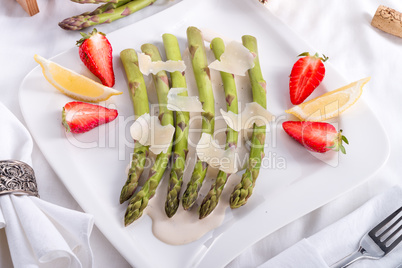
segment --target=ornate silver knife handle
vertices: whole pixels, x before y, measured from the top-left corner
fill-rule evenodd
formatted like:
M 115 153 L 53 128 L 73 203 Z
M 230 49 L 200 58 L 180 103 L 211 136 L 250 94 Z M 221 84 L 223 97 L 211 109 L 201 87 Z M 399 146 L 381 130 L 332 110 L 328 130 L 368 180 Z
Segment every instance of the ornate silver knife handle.
M 35 177 L 34 170 L 27 164 L 21 161 L 15 160 L 4 160 L 0 162 L 0 195 L 4 194 L 15 193 L 19 193 L 31 195 L 39 197 L 37 185 Z

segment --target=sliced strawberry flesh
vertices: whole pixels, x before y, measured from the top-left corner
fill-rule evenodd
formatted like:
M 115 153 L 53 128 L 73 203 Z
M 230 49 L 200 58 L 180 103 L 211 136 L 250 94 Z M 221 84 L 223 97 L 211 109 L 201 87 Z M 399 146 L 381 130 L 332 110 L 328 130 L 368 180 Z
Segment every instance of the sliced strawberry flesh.
M 108 123 L 116 118 L 118 114 L 117 110 L 113 109 L 109 109 L 101 106 L 87 103 L 79 102 L 69 102 L 64 106 L 63 111 L 63 124 L 73 133 L 81 133 L 86 132 L 102 124 Z
M 300 58 L 294 65 L 291 72 L 289 84 L 290 93 L 290 97 L 292 104 L 297 105 L 303 102 L 318 86 L 324 78 L 325 74 L 325 67 L 321 59 L 317 56 L 305 56 L 307 57 Z
M 114 86 L 115 82 L 115 78 L 113 69 L 112 52 L 112 48 L 110 43 L 106 37 L 102 34 L 98 32 L 94 28 L 94 31 L 89 35 L 83 34 L 84 38 L 78 41 L 80 58 L 90 71 L 101 80 L 102 84 L 110 87 Z
M 314 122 L 310 124 L 304 124 L 302 131 L 302 140 L 306 148 L 310 149 L 310 150 L 323 153 L 329 151 L 331 146 L 333 146 L 334 142 L 338 134 L 334 126 L 326 123 L 318 122 Z
M 339 141 L 339 137 L 342 137 L 340 133 L 338 133 L 334 126 L 328 123 L 322 122 L 296 121 L 287 121 L 282 124 L 283 128 L 287 134 L 297 141 L 309 150 L 322 153 L 326 152 L 332 149 L 332 147 L 336 146 Z

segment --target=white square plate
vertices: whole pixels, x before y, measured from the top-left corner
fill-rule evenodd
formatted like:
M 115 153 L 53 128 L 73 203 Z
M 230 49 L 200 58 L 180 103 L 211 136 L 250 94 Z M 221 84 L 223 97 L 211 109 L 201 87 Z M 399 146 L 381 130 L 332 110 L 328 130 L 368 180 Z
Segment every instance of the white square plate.
M 240 41 L 242 35 L 247 34 L 257 36 L 263 76 L 267 82 L 267 109 L 277 116 L 276 126 L 288 118 L 284 111 L 291 107 L 288 90 L 288 76 L 298 54 L 305 51 L 314 52 L 304 41 L 276 18 L 256 0 L 186 0 L 166 10 L 134 24 L 109 34 L 108 38 L 113 46 L 116 81 L 115 88 L 125 93 L 120 96 L 116 96 L 101 104 L 119 109 L 119 119 L 87 133 L 67 138 L 61 123 L 61 109 L 70 99 L 57 91 L 45 80 L 39 66 L 32 70 L 23 81 L 20 88 L 20 104 L 28 127 L 47 160 L 84 211 L 94 215 L 96 225 L 132 266 L 140 267 L 222 267 L 252 244 L 283 226 L 336 198 L 367 180 L 385 163 L 389 153 L 388 139 L 381 125 L 369 107 L 361 100 L 335 120 L 351 143 L 346 147 L 347 153 L 337 158 L 334 166 L 328 165 L 316 158 L 289 138 L 280 127 L 268 128 L 266 156 L 267 166 L 261 170 L 254 193 L 246 206 L 234 210 L 229 220 L 197 241 L 182 246 L 171 246 L 160 241 L 152 234 L 150 218 L 146 216 L 125 229 L 122 218 L 127 207 L 118 203 L 121 188 L 125 181 L 125 171 L 133 145 L 128 143 L 128 121 L 133 112 L 127 89 L 124 71 L 118 54 L 124 49 L 131 48 L 138 50 L 143 43 L 162 43 L 162 33 L 171 33 L 177 36 L 183 49 L 186 45 L 186 27 L 191 26 L 210 29 L 232 39 Z M 327 61 L 326 66 L 326 77 L 312 97 L 337 88 L 353 81 L 345 81 Z M 83 74 L 88 74 L 79 57 L 76 47 L 52 58 L 56 62 Z M 370 82 L 365 89 L 370 91 Z M 276 161 L 283 161 L 280 167 Z

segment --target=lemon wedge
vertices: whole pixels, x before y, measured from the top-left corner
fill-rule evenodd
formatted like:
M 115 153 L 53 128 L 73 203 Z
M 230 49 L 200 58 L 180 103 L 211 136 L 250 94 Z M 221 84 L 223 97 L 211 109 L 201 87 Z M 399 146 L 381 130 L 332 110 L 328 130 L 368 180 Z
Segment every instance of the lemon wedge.
M 106 100 L 112 96 L 123 94 L 121 92 L 109 87 L 103 85 L 91 79 L 59 65 L 38 55 L 34 55 L 35 61 L 39 63 L 42 68 L 43 73 L 48 82 L 50 83 L 64 94 L 74 99 L 82 101 L 93 102 L 98 102 Z
M 293 115 L 297 117 L 301 120 L 316 121 L 323 121 L 337 116 L 343 112 L 355 103 L 360 97 L 362 93 L 362 89 L 365 84 L 371 79 L 368 77 L 363 79 L 359 80 L 335 90 L 326 93 L 309 101 L 303 103 L 293 107 L 285 112 Z

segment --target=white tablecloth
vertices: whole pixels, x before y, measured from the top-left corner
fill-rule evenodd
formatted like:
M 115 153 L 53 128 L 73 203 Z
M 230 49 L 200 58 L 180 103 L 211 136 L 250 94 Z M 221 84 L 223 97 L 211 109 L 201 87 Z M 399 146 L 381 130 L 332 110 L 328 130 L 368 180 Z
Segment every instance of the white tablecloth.
M 402 127 L 400 116 L 402 112 L 402 39 L 392 36 L 372 27 L 370 21 L 379 4 L 386 5 L 402 12 L 402 2 L 387 0 L 380 1 L 370 0 L 324 0 L 270 0 L 266 7 L 321 53 L 330 57 L 330 61 L 344 77 L 351 82 L 367 76 L 373 77 L 362 97 L 369 104 L 384 126 L 390 139 L 391 153 L 388 162 L 377 174 L 366 183 L 321 208 L 282 228 L 251 247 L 230 263 L 228 267 L 255 267 L 302 239 L 311 235 L 351 212 L 373 196 L 396 184 L 402 184 L 402 141 L 400 134 Z M 60 29 L 57 23 L 67 17 L 94 9 L 94 5 L 81 5 L 65 0 L 50 1 L 46 0 L 38 0 L 40 13 L 32 17 L 28 16 L 15 0 L 3 0 L 0 12 L 0 34 L 2 42 L 0 44 L 0 100 L 23 122 L 18 100 L 18 90 L 20 83 L 26 74 L 37 65 L 33 60 L 33 54 L 39 54 L 48 58 L 71 48 L 77 40 L 77 32 L 70 32 Z M 35 146 L 33 154 L 33 161 L 42 199 L 58 205 L 77 210 L 82 210 L 68 192 L 44 158 L 39 149 Z M 127 263 L 95 227 L 91 239 L 95 260 L 95 267 L 130 267 Z M 98 30 L 108 33 L 148 16 L 179 1 L 158 0 L 154 6 L 111 24 L 97 26 Z M 0 229 L 0 267 L 12 267 L 4 231 Z M 371 142 L 382 142 L 380 139 Z

